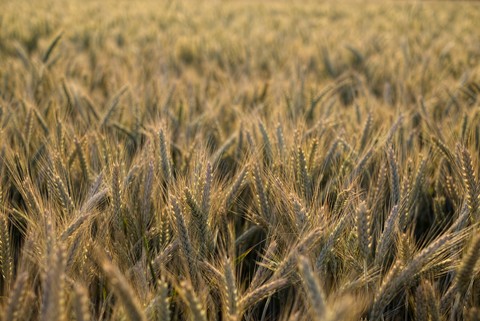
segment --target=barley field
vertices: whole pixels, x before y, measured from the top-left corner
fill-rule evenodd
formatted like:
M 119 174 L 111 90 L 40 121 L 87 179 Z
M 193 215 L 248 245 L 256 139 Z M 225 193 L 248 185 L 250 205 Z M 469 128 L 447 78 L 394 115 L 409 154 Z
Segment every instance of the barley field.
M 265 1 L 101 1 L 17 0 L 0 2 L 0 321 L 122 320 L 267 321 L 417 320 L 424 321 L 480 320 L 480 5 L 474 2 L 364 1 L 333 2 L 273 0 Z

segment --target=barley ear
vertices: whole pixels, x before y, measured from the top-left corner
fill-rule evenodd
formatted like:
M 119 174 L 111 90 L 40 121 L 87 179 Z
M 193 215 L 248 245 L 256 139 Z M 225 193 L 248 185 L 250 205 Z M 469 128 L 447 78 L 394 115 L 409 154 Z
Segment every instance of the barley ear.
M 76 317 L 78 321 L 90 321 L 91 319 L 89 304 L 89 300 L 88 293 L 87 289 L 83 286 L 79 284 L 75 284 L 74 290 L 75 294 L 74 307 Z
M 371 246 L 370 225 L 368 211 L 365 204 L 367 203 L 363 202 L 359 204 L 357 211 L 356 220 L 357 244 L 358 248 L 363 259 L 368 262 L 371 256 Z
M 211 254 L 207 252 L 213 250 L 213 244 L 210 229 L 208 225 L 208 213 L 203 210 L 194 198 L 191 191 L 187 187 L 185 190 L 185 201 L 190 209 L 190 211 L 192 218 L 190 228 L 196 231 L 195 235 L 198 240 L 198 245 L 200 250 L 201 258 Z
M 122 198 L 122 189 L 120 181 L 120 167 L 116 162 L 112 169 L 111 186 L 112 208 L 112 214 L 113 226 L 116 230 L 116 233 L 123 231 L 124 225 L 123 207 Z
M 400 199 L 400 184 L 399 180 L 398 167 L 394 153 L 393 149 L 390 147 L 388 150 L 388 156 L 390 173 L 391 185 L 390 183 L 391 188 L 392 202 L 395 206 L 399 203 Z
M 62 208 L 65 214 L 68 215 L 74 210 L 75 206 L 63 182 L 60 177 L 60 176 L 53 174 L 54 186 L 55 190 L 56 190 L 59 197 Z
M 154 177 L 154 167 L 153 160 L 150 160 L 147 165 L 147 169 L 144 180 L 143 196 L 142 203 L 142 212 L 141 219 L 143 226 L 142 225 L 143 230 L 146 230 L 152 218 L 151 215 L 151 209 L 152 193 Z
M 228 260 L 224 265 L 224 273 L 225 291 L 226 295 L 225 302 L 227 318 L 228 321 L 234 321 L 238 320 L 238 306 L 237 308 L 238 300 L 238 296 L 235 276 L 233 264 Z
M 52 41 L 45 52 L 42 57 L 42 62 L 46 64 L 48 61 L 50 56 L 53 51 L 54 48 L 56 47 L 60 40 L 63 34 L 63 32 L 60 32 Z
M 264 164 L 268 165 L 272 164 L 273 159 L 272 146 L 270 140 L 270 139 L 263 123 L 261 122 L 260 121 L 259 126 L 263 142 L 263 150 Z
M 299 269 L 302 276 L 303 283 L 306 290 L 308 299 L 310 304 L 310 308 L 313 316 L 315 320 L 323 320 L 324 315 L 327 313 L 327 306 L 324 293 L 320 286 L 318 279 L 316 278 L 310 265 L 309 261 L 306 257 L 302 256 L 299 259 Z
M 154 298 L 146 308 L 145 313 L 148 319 L 148 320 L 163 321 L 171 321 L 170 312 L 170 300 L 168 296 L 168 283 L 160 278 L 157 282 L 157 294 Z
M 270 210 L 269 205 L 267 200 L 267 196 L 265 187 L 261 177 L 259 166 L 258 165 L 254 167 L 253 176 L 255 186 L 256 190 L 256 194 L 257 202 L 261 212 L 262 216 L 263 219 L 268 220 L 270 219 Z
M 479 208 L 478 199 L 479 196 L 478 191 L 478 187 L 476 178 L 470 153 L 468 151 L 465 147 L 461 149 L 462 172 L 463 178 L 467 193 L 467 203 L 471 214 L 471 218 L 472 222 L 478 221 L 478 212 Z
M 300 188 L 301 192 L 306 200 L 309 201 L 311 197 L 311 185 L 305 155 L 301 147 L 298 147 L 296 160 L 297 162 L 296 168 L 297 172 L 297 184 Z
M 194 257 L 195 255 L 185 221 L 184 216 L 176 199 L 172 197 L 171 204 L 172 211 L 174 215 L 177 227 L 177 231 L 181 246 L 187 265 L 188 269 L 192 282 L 196 282 L 196 263 Z
M 424 286 L 423 288 L 422 284 L 417 287 L 415 294 L 415 314 L 416 320 L 421 321 L 428 321 L 428 306 L 426 302 L 426 298 Z
M 474 238 L 473 242 L 468 251 L 462 260 L 454 281 L 456 285 L 457 292 L 462 296 L 466 293 L 469 285 L 474 274 L 474 269 L 477 262 L 480 256 L 480 235 L 478 235 Z
M 204 213 L 208 213 L 210 208 L 211 189 L 212 181 L 212 167 L 210 163 L 208 161 L 205 176 L 205 183 L 203 187 L 202 202 L 201 206 L 203 214 Z
M 385 223 L 385 226 L 381 236 L 378 242 L 375 253 L 375 260 L 376 264 L 380 264 L 383 259 L 384 261 L 386 254 L 387 256 L 388 249 L 392 242 L 395 230 L 398 224 L 399 212 L 398 206 L 396 204 L 392 209 Z
M 110 119 L 114 113 L 120 101 L 121 96 L 128 90 L 128 86 L 123 86 L 110 100 L 105 113 L 100 123 L 100 129 L 108 125 Z
M 421 283 L 422 290 L 423 288 L 422 293 L 424 294 L 426 302 L 428 306 L 428 312 L 432 321 L 439 321 L 441 320 L 439 307 L 439 301 L 436 297 L 435 294 L 435 290 L 432 284 L 428 281 L 426 280 Z
M 282 125 L 281 123 L 278 123 L 276 130 L 277 142 L 279 153 L 282 158 L 285 154 L 285 150 L 286 150 L 285 146 L 285 142 L 284 137 Z
M 240 311 L 245 311 L 253 306 L 260 301 L 272 295 L 280 289 L 287 285 L 287 279 L 281 278 L 280 279 L 276 279 L 265 284 L 259 287 L 247 292 L 240 300 L 238 304 Z
M 248 167 L 244 167 L 242 171 L 238 174 L 230 189 L 227 193 L 225 199 L 225 205 L 226 209 L 228 209 L 236 202 L 234 202 L 242 190 L 243 185 L 244 186 L 245 182 L 248 172 Z
M 65 299 L 65 288 L 66 278 L 65 274 L 66 258 L 64 247 L 58 243 L 55 251 L 50 252 L 52 253 L 47 254 L 49 267 L 46 273 L 43 289 L 42 305 L 40 313 L 40 320 L 66 320 Z
M 370 111 L 367 116 L 367 119 L 363 128 L 361 137 L 360 142 L 359 150 L 361 151 L 365 148 L 369 138 L 370 130 L 371 132 L 372 120 L 372 114 Z
M 13 264 L 12 245 L 10 239 L 10 233 L 7 214 L 0 210 L 0 275 L 3 279 L 3 293 L 9 293 L 11 283 L 13 280 Z
M 11 292 L 9 296 L 5 310 L 4 320 L 10 321 L 14 321 L 21 320 L 22 313 L 28 308 L 24 306 L 28 295 L 28 289 L 26 288 L 28 279 L 28 275 L 27 272 L 23 272 L 16 277 L 15 283 Z
M 86 181 L 89 182 L 90 180 L 91 174 L 90 176 L 90 171 L 87 160 L 85 151 L 84 150 L 83 144 L 79 142 L 80 141 L 76 138 L 75 137 L 74 142 L 76 149 L 76 153 L 78 157 L 80 163 L 80 167 L 82 171 L 83 176 Z
M 207 321 L 205 310 L 201 303 L 190 282 L 186 281 L 182 281 L 177 289 L 180 295 L 187 305 L 191 313 L 191 320 L 198 321 Z
M 97 248 L 95 248 L 93 257 L 107 278 L 115 294 L 120 298 L 128 318 L 132 321 L 145 321 L 147 320 L 138 302 L 135 294 L 128 282 L 118 268 Z
M 168 155 L 166 139 L 165 140 L 165 135 L 163 130 L 160 130 L 159 134 L 160 142 L 160 150 L 161 166 L 163 177 L 165 183 L 168 184 L 172 178 L 172 170 L 170 160 Z

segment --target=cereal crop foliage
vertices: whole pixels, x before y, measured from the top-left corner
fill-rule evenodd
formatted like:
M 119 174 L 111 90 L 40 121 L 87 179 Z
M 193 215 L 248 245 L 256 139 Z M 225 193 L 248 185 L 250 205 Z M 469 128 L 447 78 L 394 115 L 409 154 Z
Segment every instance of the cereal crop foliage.
M 480 7 L 474 2 L 286 1 L 101 1 L 0 1 L 0 321 L 115 320 L 226 320 L 230 321 L 317 320 L 480 320 L 480 182 Z

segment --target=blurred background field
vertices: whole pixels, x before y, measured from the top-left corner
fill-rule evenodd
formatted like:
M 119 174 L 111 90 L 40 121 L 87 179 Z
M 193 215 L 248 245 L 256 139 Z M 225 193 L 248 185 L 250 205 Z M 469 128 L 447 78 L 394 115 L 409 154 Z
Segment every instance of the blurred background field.
M 412 103 L 420 96 L 427 98 L 445 94 L 445 87 L 453 91 L 476 76 L 480 59 L 478 38 L 479 16 L 478 6 L 470 3 L 426 2 L 357 2 L 339 3 L 271 1 L 265 3 L 245 2 L 155 2 L 151 1 L 119 2 L 117 6 L 112 2 L 39 1 L 34 6 L 23 0 L 6 3 L 1 19 L 0 44 L 3 65 L 13 68 L 22 61 L 17 55 L 18 44 L 30 58 L 40 58 L 54 37 L 63 31 L 62 40 L 53 54 L 52 73 L 85 90 L 101 103 L 113 91 L 128 83 L 137 87 L 143 94 L 146 85 L 153 86 L 157 93 L 167 91 L 173 85 L 177 85 L 177 91 L 207 83 L 218 101 L 211 106 L 244 100 L 250 91 L 260 90 L 266 82 L 275 94 L 271 99 L 282 100 L 286 91 L 298 90 L 299 80 L 303 78 L 307 92 L 319 92 L 323 86 L 342 82 L 361 97 L 372 97 L 384 103 L 386 91 L 388 103 Z M 4 79 L 7 68 L 2 68 Z

